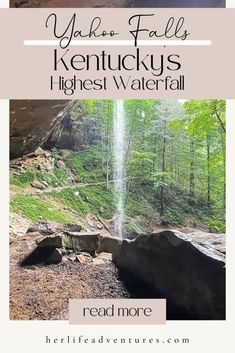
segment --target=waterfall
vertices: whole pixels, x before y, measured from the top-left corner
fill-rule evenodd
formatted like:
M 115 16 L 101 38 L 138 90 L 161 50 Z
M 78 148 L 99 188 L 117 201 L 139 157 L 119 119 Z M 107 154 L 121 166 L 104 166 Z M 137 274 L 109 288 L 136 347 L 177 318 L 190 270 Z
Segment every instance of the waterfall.
M 116 100 L 114 104 L 114 138 L 113 142 L 114 162 L 114 188 L 116 207 L 116 212 L 114 218 L 114 234 L 119 237 L 123 237 L 123 227 L 125 215 L 124 207 L 125 199 L 126 188 L 125 179 L 125 117 L 124 104 L 123 100 Z

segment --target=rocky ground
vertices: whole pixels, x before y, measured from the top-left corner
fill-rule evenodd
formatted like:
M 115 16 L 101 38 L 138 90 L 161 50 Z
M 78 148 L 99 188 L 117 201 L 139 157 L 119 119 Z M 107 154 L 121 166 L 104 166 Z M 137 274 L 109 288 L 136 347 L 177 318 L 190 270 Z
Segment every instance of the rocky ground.
M 23 259 L 35 246 L 35 241 L 38 237 L 38 234 L 31 234 L 18 238 L 10 244 L 10 320 L 43 320 L 68 319 L 68 303 L 70 298 L 124 298 L 130 295 L 119 277 L 117 269 L 111 261 L 111 255 L 106 253 L 102 253 L 93 259 L 89 257 L 87 262 L 83 263 L 74 260 L 73 254 L 59 264 L 53 265 L 41 265 L 21 266 L 20 263 Z
M 68 320 L 68 299 L 94 298 L 167 298 L 167 316 L 168 320 L 224 319 L 224 299 L 225 271 L 224 267 L 225 255 L 225 238 L 223 234 L 207 234 L 203 232 L 199 232 L 188 234 L 175 231 L 165 231 L 147 236 L 137 237 L 135 241 L 120 244 L 120 239 L 102 235 L 98 244 L 88 237 L 85 242 L 76 243 L 72 242 L 65 248 L 57 243 L 59 236 L 65 237 L 68 232 L 64 229 L 63 235 L 56 229 L 54 234 L 50 235 L 54 226 L 59 227 L 55 223 L 47 222 L 43 222 L 32 226 L 25 235 L 12 238 L 10 245 L 10 320 Z M 81 244 L 90 247 L 98 245 L 99 249 L 106 247 L 105 252 L 97 252 L 91 256 L 88 250 L 81 251 Z M 76 233 L 70 232 L 70 234 L 81 239 L 85 233 Z M 49 249 L 53 249 L 54 258 L 47 254 Z M 120 245 L 114 250 L 116 239 Z M 40 257 L 34 255 L 40 250 Z M 92 237 L 96 238 L 96 233 L 91 233 Z M 59 259 L 55 256 L 54 252 L 59 255 Z M 51 247 L 53 242 L 56 249 Z M 33 231 L 36 226 L 37 231 Z

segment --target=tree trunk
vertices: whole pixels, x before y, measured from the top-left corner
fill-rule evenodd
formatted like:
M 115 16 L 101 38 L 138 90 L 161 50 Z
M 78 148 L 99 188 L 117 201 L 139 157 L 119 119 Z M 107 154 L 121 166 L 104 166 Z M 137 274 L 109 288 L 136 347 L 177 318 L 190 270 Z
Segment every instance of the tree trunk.
M 224 173 L 223 180 L 224 178 L 223 183 L 223 202 L 224 210 L 226 210 L 226 145 L 225 140 L 222 135 L 222 140 L 223 156 L 223 161 Z
M 110 133 L 109 122 L 107 119 L 105 129 L 105 136 L 106 154 L 106 171 L 105 169 L 106 175 L 106 190 L 108 190 L 109 186 L 109 169 L 111 148 Z M 111 116 L 112 112 L 111 109 L 111 107 L 112 106 L 108 105 L 108 116 Z
M 125 199 L 125 203 L 126 205 L 128 200 L 129 194 L 129 192 L 133 182 L 133 178 L 129 178 L 126 185 L 126 194 Z
M 215 114 L 218 121 L 221 127 L 222 131 L 226 134 L 226 129 L 219 114 L 216 109 L 215 107 Z
M 107 141 L 107 148 L 106 163 L 106 190 L 108 190 L 109 184 L 109 144 Z
M 154 133 L 153 142 L 153 155 L 152 164 L 152 168 L 153 174 L 156 170 L 156 166 L 157 156 L 157 133 L 155 129 Z
M 195 195 L 195 142 L 193 138 L 191 138 L 190 141 L 190 181 L 189 192 L 190 198 L 193 198 Z
M 167 121 L 165 118 L 164 123 L 164 129 L 162 153 L 162 179 L 161 177 L 162 184 L 160 188 L 160 216 L 163 216 L 164 214 L 164 191 L 165 175 L 164 175 L 166 167 L 166 135 Z
M 207 137 L 207 207 L 210 208 L 211 206 L 211 181 L 210 164 L 210 158 L 211 160 L 210 153 L 210 138 L 208 134 Z
M 101 152 L 102 160 L 101 164 L 102 162 L 101 169 L 102 167 L 102 172 L 104 172 L 104 158 L 105 154 L 104 139 L 104 131 L 102 128 L 101 133 Z

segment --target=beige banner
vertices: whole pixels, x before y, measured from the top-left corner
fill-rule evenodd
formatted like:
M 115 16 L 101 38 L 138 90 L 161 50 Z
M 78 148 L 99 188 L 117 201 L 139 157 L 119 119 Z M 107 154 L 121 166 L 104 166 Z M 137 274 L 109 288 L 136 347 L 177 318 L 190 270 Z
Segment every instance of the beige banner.
M 0 9 L 1 46 L 0 67 L 1 84 L 0 89 L 0 98 L 11 99 L 110 99 L 122 98 L 135 99 L 149 99 L 164 98 L 173 99 L 184 98 L 188 99 L 217 98 L 235 99 L 234 83 L 235 79 L 234 64 L 235 60 L 234 37 L 235 9 L 35 9 Z M 84 44 L 66 46 L 66 38 L 73 40 L 84 41 Z M 163 45 L 176 40 L 174 45 Z M 160 40 L 167 41 L 158 46 Z M 112 41 L 111 45 L 106 41 Z M 55 39 L 59 42 L 54 44 Z
M 151 325 L 156 324 L 166 324 L 166 299 L 70 299 L 69 304 L 69 324 L 92 325 L 106 325 L 131 324 L 129 325 L 147 324 Z

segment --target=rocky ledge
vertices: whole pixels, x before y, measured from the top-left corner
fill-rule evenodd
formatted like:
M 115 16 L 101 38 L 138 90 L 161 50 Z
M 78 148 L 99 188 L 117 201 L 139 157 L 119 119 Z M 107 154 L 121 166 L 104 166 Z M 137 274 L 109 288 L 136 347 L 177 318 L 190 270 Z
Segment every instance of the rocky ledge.
M 81 261 L 85 260 L 84 256 L 88 259 L 95 257 L 99 253 L 108 253 L 112 254 L 113 252 L 117 251 L 117 247 L 121 244 L 121 239 L 119 238 L 107 235 L 102 235 L 97 232 L 91 232 L 83 231 L 82 226 L 75 224 L 67 224 L 61 225 L 54 222 L 40 222 L 29 227 L 26 235 L 29 238 L 35 239 L 35 245 L 31 251 L 25 256 L 21 262 L 21 265 L 27 265 L 44 264 L 46 265 L 59 263 L 64 260 L 70 259 L 74 259 L 74 261 Z
M 12 159 L 25 155 L 34 151 L 45 142 L 55 126 L 62 120 L 64 114 L 64 110 L 70 102 L 66 100 L 12 100 L 10 104 L 10 155 Z
M 152 287 L 161 297 L 166 298 L 169 303 L 173 303 L 175 307 L 179 308 L 179 311 L 184 313 L 181 319 L 190 318 L 196 320 L 200 319 L 205 320 L 225 320 L 225 236 L 216 234 L 198 233 L 189 235 L 174 231 L 164 231 L 157 234 L 146 235 L 140 236 L 131 241 L 125 240 L 118 246 L 117 250 L 113 255 L 113 261 L 117 267 L 130 273 Z

